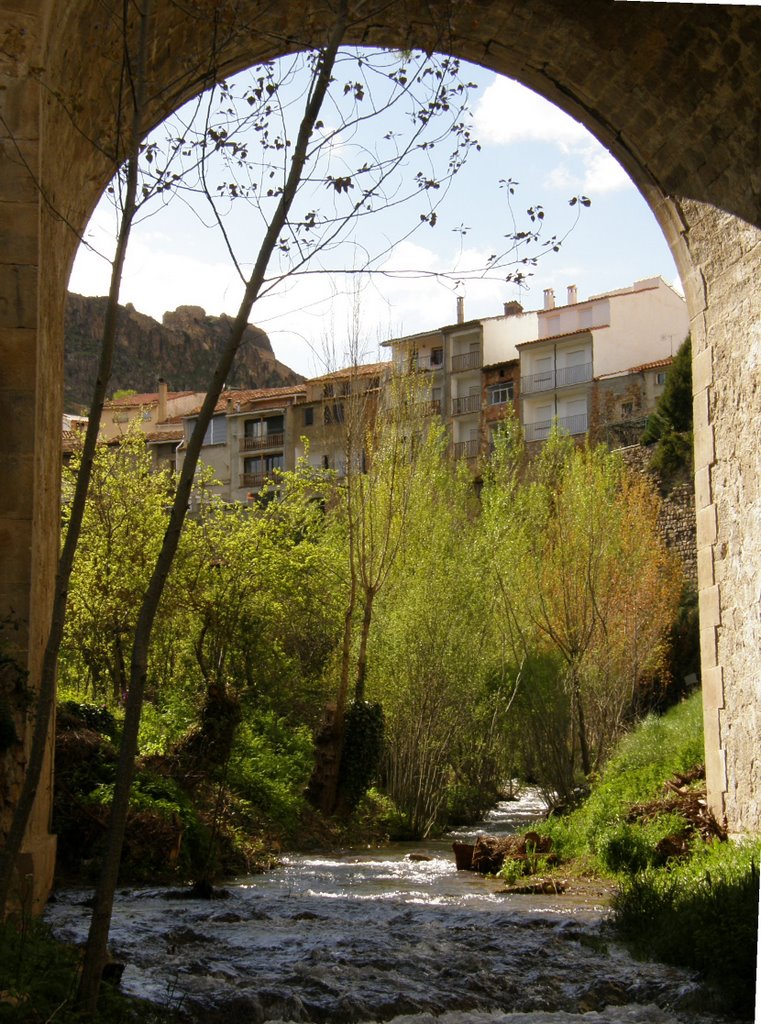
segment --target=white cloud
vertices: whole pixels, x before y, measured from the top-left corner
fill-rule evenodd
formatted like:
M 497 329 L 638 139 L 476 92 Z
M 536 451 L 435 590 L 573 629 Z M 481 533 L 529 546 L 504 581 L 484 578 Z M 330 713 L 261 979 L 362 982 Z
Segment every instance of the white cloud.
M 485 91 L 475 110 L 475 122 L 478 136 L 482 143 L 505 144 L 524 142 L 540 142 L 554 145 L 566 155 L 566 159 L 546 174 L 545 184 L 548 188 L 592 194 L 615 191 L 631 187 L 631 181 L 617 162 L 582 125 L 545 99 L 513 80 L 498 77 Z
M 634 187 L 631 180 L 615 158 L 599 145 L 591 143 L 573 154 L 562 163 L 553 168 L 545 177 L 544 184 L 547 188 L 595 196 Z
M 583 126 L 547 100 L 515 81 L 499 76 L 484 92 L 475 110 L 474 117 L 477 136 L 482 143 L 503 144 L 522 141 L 542 141 L 564 146 L 577 146 L 589 140 L 589 134 Z

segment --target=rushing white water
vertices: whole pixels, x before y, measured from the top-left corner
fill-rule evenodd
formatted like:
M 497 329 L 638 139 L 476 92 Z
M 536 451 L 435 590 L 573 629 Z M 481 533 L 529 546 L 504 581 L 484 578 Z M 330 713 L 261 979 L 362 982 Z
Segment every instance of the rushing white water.
M 126 964 L 121 987 L 129 993 L 176 1007 L 203 1024 L 257 1024 L 264 1021 L 367 1022 L 392 1021 L 396 1024 L 582 1024 L 699 1024 L 720 1019 L 699 1014 L 699 991 L 690 975 L 663 965 L 635 963 L 605 932 L 606 906 L 571 896 L 536 897 L 500 895 L 501 882 L 455 870 L 449 841 L 315 856 L 289 856 L 277 870 L 229 884 L 230 898 L 209 902 L 168 899 L 165 891 L 128 889 L 118 893 L 110 940 L 114 956 Z M 46 915 L 57 935 L 78 942 L 85 940 L 89 917 L 86 891 L 59 892 Z M 523 800 L 500 805 L 479 828 L 456 836 L 526 830 L 542 806 L 531 792 Z

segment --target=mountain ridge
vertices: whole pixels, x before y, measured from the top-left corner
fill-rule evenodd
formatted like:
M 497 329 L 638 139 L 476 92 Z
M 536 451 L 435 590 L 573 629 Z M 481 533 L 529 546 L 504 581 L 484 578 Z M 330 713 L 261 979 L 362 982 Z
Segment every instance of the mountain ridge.
M 156 391 L 159 378 L 165 379 L 172 391 L 205 391 L 234 318 L 227 315 L 211 316 L 200 306 L 185 305 L 164 313 L 161 323 L 130 304 L 120 305 L 112 372 L 108 392 L 127 389 L 148 393 Z M 64 408 L 70 412 L 87 411 L 95 382 L 108 298 L 84 296 L 69 292 L 65 313 Z M 227 381 L 227 387 L 245 389 L 287 386 L 305 379 L 275 357 L 268 334 L 254 325 L 248 324 Z

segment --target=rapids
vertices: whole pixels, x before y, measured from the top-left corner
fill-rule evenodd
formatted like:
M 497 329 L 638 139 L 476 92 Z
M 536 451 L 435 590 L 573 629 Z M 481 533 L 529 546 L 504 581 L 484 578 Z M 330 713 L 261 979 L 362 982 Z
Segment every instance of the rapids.
M 166 890 L 124 888 L 116 897 L 110 942 L 114 957 L 126 964 L 121 988 L 132 995 L 175 1007 L 199 1024 L 259 1024 L 263 1022 L 391 1022 L 399 1024 L 713 1024 L 725 1019 L 702 1013 L 700 988 L 688 973 L 665 965 L 635 962 L 612 938 L 606 926 L 609 908 L 594 899 L 566 895 L 534 897 L 500 895 L 501 882 L 455 870 L 451 838 L 525 830 L 541 811 L 539 796 L 529 791 L 520 801 L 500 804 L 476 830 L 462 830 L 439 842 L 285 857 L 279 869 L 228 884 L 229 898 L 209 902 L 166 899 Z M 76 943 L 85 941 L 89 922 L 88 891 L 58 891 L 45 916 L 57 936 Z M 430 859 L 410 859 L 410 852 Z

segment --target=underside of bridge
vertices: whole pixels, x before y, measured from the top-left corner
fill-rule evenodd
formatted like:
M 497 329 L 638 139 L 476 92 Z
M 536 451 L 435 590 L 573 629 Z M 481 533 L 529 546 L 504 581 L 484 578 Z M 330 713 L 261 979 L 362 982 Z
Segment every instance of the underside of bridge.
M 711 805 L 735 833 L 760 830 L 758 736 L 761 728 L 758 659 L 761 648 L 761 478 L 756 431 L 761 420 L 761 234 L 761 155 L 758 131 L 761 87 L 761 11 L 754 7 L 620 2 L 616 0 L 430 0 L 424 4 L 356 0 L 346 43 L 446 51 L 518 79 L 580 120 L 619 160 L 650 204 L 672 249 L 685 289 L 692 323 L 697 522 L 702 662 L 708 785 Z M 112 172 L 123 34 L 123 0 L 4 0 L 0 14 L 0 395 L 3 429 L 0 439 L 0 619 L 10 614 L 19 628 L 17 657 L 28 669 L 32 690 L 40 669 L 58 545 L 63 306 L 68 276 L 80 234 Z M 313 0 L 154 0 L 150 55 L 150 117 L 155 124 L 211 80 L 261 60 L 322 42 L 335 14 L 330 3 Z M 22 871 L 35 902 L 45 897 L 55 852 L 49 829 L 50 772 L 28 832 Z M 26 758 L 28 737 L 3 753 L 1 827 L 6 830 Z

